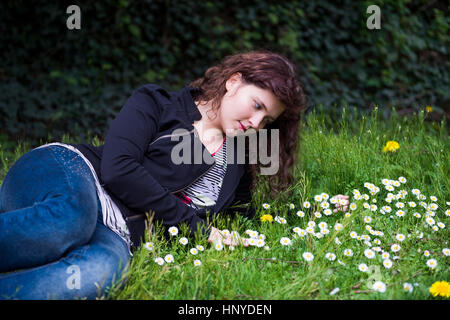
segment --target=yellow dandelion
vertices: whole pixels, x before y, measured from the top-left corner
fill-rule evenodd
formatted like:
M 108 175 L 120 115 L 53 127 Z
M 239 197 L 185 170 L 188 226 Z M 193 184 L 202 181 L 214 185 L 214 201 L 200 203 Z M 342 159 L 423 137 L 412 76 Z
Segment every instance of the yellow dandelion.
M 444 297 L 449 298 L 450 296 L 450 284 L 446 281 L 435 281 L 437 282 L 433 283 L 429 290 L 430 293 L 435 297 L 439 295 Z
M 260 222 L 272 222 L 273 220 L 273 216 L 269 214 L 264 214 L 266 215 L 261 216 L 260 220 L 262 221 Z
M 426 112 L 431 113 L 433 110 L 434 109 L 430 106 L 428 104 L 425 108 Z
M 396 152 L 397 149 L 399 149 L 399 145 L 398 142 L 394 141 L 388 141 L 382 151 L 385 152 Z

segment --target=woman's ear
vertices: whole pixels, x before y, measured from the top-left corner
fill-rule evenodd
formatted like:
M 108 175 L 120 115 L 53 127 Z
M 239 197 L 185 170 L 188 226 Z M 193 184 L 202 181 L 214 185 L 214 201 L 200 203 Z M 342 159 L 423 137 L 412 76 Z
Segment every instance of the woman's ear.
M 234 94 L 234 91 L 241 85 L 242 81 L 242 75 L 240 72 L 236 72 L 227 80 L 225 85 L 226 87 L 227 93 Z

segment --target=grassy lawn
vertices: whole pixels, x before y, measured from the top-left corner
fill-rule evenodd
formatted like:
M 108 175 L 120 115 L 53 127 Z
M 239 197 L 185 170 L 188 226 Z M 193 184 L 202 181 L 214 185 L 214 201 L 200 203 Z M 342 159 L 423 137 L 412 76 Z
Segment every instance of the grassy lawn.
M 162 230 L 157 225 L 153 234 L 147 236 L 148 246 L 142 246 L 135 254 L 132 260 L 126 285 L 121 289 L 113 288 L 107 298 L 112 299 L 446 299 L 439 296 L 434 298 L 428 289 L 437 281 L 450 281 L 449 244 L 449 166 L 450 162 L 448 134 L 445 123 L 424 121 L 428 115 L 424 112 L 408 117 L 400 117 L 393 113 L 387 121 L 375 110 L 369 115 L 361 116 L 348 109 L 339 120 L 318 113 L 310 113 L 302 123 L 301 144 L 295 169 L 296 182 L 289 191 L 271 200 L 267 195 L 271 193 L 264 181 L 260 183 L 253 199 L 258 210 L 255 219 L 218 217 L 214 223 L 217 228 L 238 232 L 242 237 L 261 236 L 252 246 L 229 248 L 210 244 L 204 239 L 188 239 L 187 245 L 179 242 L 186 232 L 182 226 L 177 235 L 167 239 L 162 236 Z M 349 195 L 352 206 L 348 213 L 327 211 L 327 206 L 333 210 L 332 197 L 338 194 Z M 0 154 L 3 164 L 2 179 L 8 168 L 28 147 L 19 146 L 14 153 Z M 399 148 L 394 152 L 382 152 L 388 141 L 397 141 Z M 154 261 L 169 254 L 173 256 L 173 262 L 160 265 Z M 260 216 L 272 214 L 273 222 L 261 221 Z M 205 250 L 191 253 L 191 249 L 200 245 Z M 381 292 L 374 290 L 372 286 L 378 281 Z M 199 266 L 194 265 L 195 260 L 201 261 Z

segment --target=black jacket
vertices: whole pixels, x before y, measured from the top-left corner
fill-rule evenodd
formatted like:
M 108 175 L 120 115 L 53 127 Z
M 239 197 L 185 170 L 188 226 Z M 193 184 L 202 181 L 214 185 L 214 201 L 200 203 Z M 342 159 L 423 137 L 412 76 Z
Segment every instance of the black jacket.
M 129 228 L 133 247 L 137 247 L 144 239 L 146 212 L 154 212 L 154 219 L 161 222 L 166 226 L 173 226 L 183 222 L 187 223 L 192 236 L 199 229 L 206 237 L 210 230 L 205 220 L 207 212 L 215 214 L 220 212 L 230 214 L 237 212 L 251 218 L 255 212 L 251 205 L 250 183 L 251 177 L 245 164 L 237 164 L 237 148 L 226 152 L 233 152 L 235 158 L 232 164 L 228 164 L 219 197 L 215 206 L 200 210 L 194 209 L 184 204 L 174 193 L 188 186 L 213 166 L 213 158 L 194 133 L 193 122 L 202 118 L 194 101 L 199 92 L 198 89 L 187 87 L 175 92 L 169 92 L 157 85 L 147 84 L 134 91 L 111 124 L 103 145 L 98 147 L 88 144 L 72 145 L 81 151 L 92 164 L 102 185 L 120 209 Z M 181 141 L 171 141 L 174 129 L 187 129 L 189 132 L 192 150 L 200 145 L 202 154 L 206 155 L 199 165 L 194 163 L 194 151 L 191 152 L 192 159 L 191 164 L 174 164 L 171 160 L 171 149 Z M 238 208 L 227 210 L 231 205 L 245 204 Z

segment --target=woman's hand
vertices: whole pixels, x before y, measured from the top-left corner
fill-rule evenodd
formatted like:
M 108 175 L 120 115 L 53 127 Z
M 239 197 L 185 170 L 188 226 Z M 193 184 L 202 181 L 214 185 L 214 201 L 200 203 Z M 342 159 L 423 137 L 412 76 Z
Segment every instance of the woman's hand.
M 208 242 L 213 243 L 217 241 L 221 242 L 225 245 L 229 245 L 233 246 L 242 245 L 245 247 L 249 246 L 249 239 L 238 236 L 237 237 L 230 234 L 225 235 L 218 229 L 214 227 L 211 227 L 211 231 L 210 235 L 208 239 Z
M 344 212 L 346 212 L 348 208 L 349 200 L 349 196 L 341 195 L 340 194 L 333 197 L 340 201 L 335 204 L 335 208 L 333 211 L 335 214 L 338 210 L 342 210 Z M 342 204 L 340 203 L 342 200 Z

